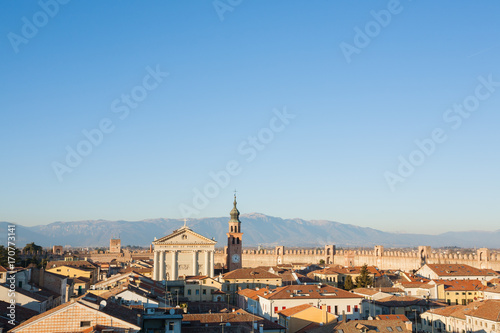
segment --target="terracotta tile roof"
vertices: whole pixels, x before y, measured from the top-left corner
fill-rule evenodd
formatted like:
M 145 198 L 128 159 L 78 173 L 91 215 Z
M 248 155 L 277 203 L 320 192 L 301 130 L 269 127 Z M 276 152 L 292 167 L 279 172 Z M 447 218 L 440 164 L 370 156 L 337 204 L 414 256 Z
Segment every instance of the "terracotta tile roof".
M 376 304 L 381 305 L 387 307 L 405 307 L 413 305 L 419 305 L 423 306 L 428 305 L 433 305 L 438 306 L 438 303 L 434 302 L 429 302 L 425 299 L 408 296 L 393 296 L 395 295 L 373 301 Z
M 8 272 L 8 271 L 5 267 L 1 266 L 0 267 L 0 272 Z
M 375 288 L 354 288 L 356 289 L 352 289 L 351 292 L 359 294 L 372 296 L 380 292 L 382 292 Z
M 352 320 L 348 322 L 342 321 L 343 322 L 334 323 L 319 327 L 308 331 L 312 333 L 329 333 L 333 332 L 340 333 L 340 332 L 347 333 L 359 333 L 363 330 L 368 333 L 400 333 L 410 333 L 411 331 L 406 328 L 406 324 L 401 320 Z
M 404 292 L 401 288 L 393 287 L 379 287 L 381 288 L 377 288 L 382 292 L 389 293 L 395 293 L 393 292 L 399 293 Z
M 313 329 L 321 326 L 320 324 L 315 322 L 312 322 L 310 323 L 304 327 L 294 333 L 304 333 L 308 332 Z
M 290 285 L 288 286 L 280 287 L 270 291 L 270 293 L 260 296 L 267 299 L 289 299 L 293 298 L 302 299 L 316 299 L 349 298 L 358 298 L 362 300 L 363 296 L 357 295 L 344 290 L 327 285 Z
M 427 282 L 431 281 L 430 279 L 414 275 L 415 274 L 403 273 L 402 276 L 409 282 Z
M 445 291 L 481 291 L 487 288 L 482 283 L 480 280 L 437 280 L 434 282 L 445 285 Z
M 246 279 L 250 280 L 265 279 L 283 279 L 278 275 L 274 274 L 262 269 L 248 268 L 240 268 L 242 269 L 237 269 L 229 272 L 223 275 L 223 280 L 236 279 Z
M 499 274 L 492 270 L 488 269 L 479 269 L 468 265 L 454 264 L 426 264 L 430 269 L 439 276 L 488 276 L 495 277 Z
M 497 322 L 500 322 L 500 300 L 483 300 L 481 301 L 473 302 L 467 305 L 461 305 L 449 306 L 444 308 L 438 309 L 434 309 L 427 312 L 444 316 L 449 316 L 464 319 L 468 316 L 480 318 Z
M 434 288 L 434 285 L 429 284 L 426 282 L 401 282 L 400 285 L 404 288 L 417 288 L 426 289 L 430 289 Z
M 21 325 L 16 326 L 15 330 L 19 330 L 18 329 L 34 322 L 47 316 L 51 315 L 51 314 L 64 309 L 70 306 L 74 306 L 74 302 L 67 302 L 60 305 L 35 316 L 34 316 L 20 324 Z
M 284 329 L 284 327 L 278 324 L 249 313 L 241 309 L 233 312 L 223 313 L 213 313 L 191 314 L 184 314 L 182 321 L 183 331 L 185 327 L 187 330 L 189 326 L 203 326 L 207 325 L 210 326 L 214 325 L 219 326 L 220 322 L 227 323 L 246 323 L 251 329 L 252 322 L 255 322 L 259 324 L 263 324 L 265 330 L 272 329 Z
M 470 314 L 472 316 L 480 318 L 497 322 L 500 322 L 500 300 L 485 300 L 481 302 L 476 302 L 470 303 L 467 307 L 471 308 L 471 305 L 473 305 Z
M 313 305 L 309 304 L 304 304 L 300 305 L 289 308 L 276 312 L 279 316 L 280 315 L 287 317 L 294 315 L 307 309 L 313 307 Z
M 245 296 L 254 300 L 258 300 L 258 295 L 262 296 L 265 294 L 270 292 L 271 291 L 267 288 L 261 288 L 257 290 L 255 289 L 244 289 L 237 292 L 239 295 L 244 296 Z
M 399 315 L 392 314 L 394 315 L 377 315 L 376 318 L 378 320 L 401 320 L 405 322 L 410 320 L 406 317 L 406 316 L 402 314 L 397 314 Z
M 48 269 L 56 267 L 65 266 L 67 266 L 77 268 L 90 268 L 94 269 L 98 267 L 94 264 L 88 261 L 84 260 L 68 261 L 61 260 L 59 261 L 51 261 L 47 263 L 46 268 Z
M 464 305 L 451 305 L 453 306 L 449 306 L 441 308 L 429 310 L 428 312 L 431 313 L 444 316 L 451 316 L 456 313 L 458 314 L 458 311 L 463 310 L 467 307 Z M 465 319 L 465 317 L 462 318 Z
M 497 285 L 484 289 L 484 292 L 499 293 L 500 293 L 500 284 L 498 285 Z

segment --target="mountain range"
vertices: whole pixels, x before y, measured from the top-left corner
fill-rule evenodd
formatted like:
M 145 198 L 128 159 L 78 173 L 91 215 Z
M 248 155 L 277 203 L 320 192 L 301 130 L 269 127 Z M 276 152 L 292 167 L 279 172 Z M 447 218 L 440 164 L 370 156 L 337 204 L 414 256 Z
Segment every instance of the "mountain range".
M 434 235 L 386 232 L 371 228 L 324 220 L 283 219 L 258 213 L 241 214 L 244 247 L 254 247 L 259 245 L 266 247 L 281 245 L 289 247 L 320 247 L 326 244 L 334 244 L 338 247 L 372 247 L 379 244 L 388 247 L 412 247 L 422 245 L 428 245 L 434 247 L 454 246 L 471 248 L 476 247 L 500 248 L 500 229 L 493 232 L 482 231 L 452 232 Z M 33 242 L 44 247 L 55 245 L 68 245 L 76 247 L 109 247 L 109 239 L 119 237 L 123 246 L 130 245 L 149 246 L 154 239 L 163 237 L 184 224 L 183 220 L 179 219 L 158 218 L 139 221 L 123 221 L 91 220 L 67 222 L 57 222 L 29 227 L 16 225 L 16 246 L 23 247 L 27 243 Z M 229 217 L 190 219 L 186 224 L 194 231 L 209 238 L 216 239 L 218 248 L 226 245 L 226 235 Z M 0 245 L 6 245 L 8 222 L 0 222 Z

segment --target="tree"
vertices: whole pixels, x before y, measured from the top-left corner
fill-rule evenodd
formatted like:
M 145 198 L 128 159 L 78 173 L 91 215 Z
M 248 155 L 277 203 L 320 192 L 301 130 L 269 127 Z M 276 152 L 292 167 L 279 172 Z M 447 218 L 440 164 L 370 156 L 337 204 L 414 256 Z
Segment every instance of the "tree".
M 347 275 L 344 282 L 344 289 L 348 291 L 355 288 L 354 284 L 350 275 Z
M 361 288 L 363 288 L 368 287 L 373 285 L 373 280 L 371 276 L 370 277 L 369 272 L 367 268 L 367 264 L 364 264 L 361 269 L 360 274 L 360 275 L 356 277 L 356 287 Z
M 38 245 L 37 245 L 33 242 L 26 244 L 26 245 L 23 250 L 24 250 L 24 253 L 28 253 L 31 252 L 36 253 L 38 251 L 42 251 L 42 247 Z
M 18 259 L 19 251 L 16 247 L 14 250 L 14 254 L 13 258 L 15 262 L 11 262 L 9 263 L 9 247 L 5 247 L 2 245 L 0 245 L 0 266 L 2 266 L 9 269 L 9 264 L 11 264 L 15 266 L 19 263 L 19 257 Z

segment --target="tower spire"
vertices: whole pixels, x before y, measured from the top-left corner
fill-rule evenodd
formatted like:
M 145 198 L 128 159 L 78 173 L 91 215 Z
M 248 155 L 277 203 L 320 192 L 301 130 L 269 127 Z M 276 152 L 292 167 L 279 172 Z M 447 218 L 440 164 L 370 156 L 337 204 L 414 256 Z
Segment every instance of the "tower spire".
M 230 222 L 240 222 L 239 217 L 240 213 L 237 208 L 236 193 L 234 195 L 233 208 L 230 212 L 230 216 L 231 218 Z

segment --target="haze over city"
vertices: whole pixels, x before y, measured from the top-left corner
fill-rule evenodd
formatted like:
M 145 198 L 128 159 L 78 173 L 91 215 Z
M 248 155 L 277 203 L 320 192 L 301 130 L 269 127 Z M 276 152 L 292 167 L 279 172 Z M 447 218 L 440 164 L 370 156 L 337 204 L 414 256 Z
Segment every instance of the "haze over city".
M 235 188 L 241 213 L 257 212 L 278 217 L 329 220 L 388 231 L 435 234 L 446 231 L 497 230 L 499 226 L 500 157 L 498 153 L 500 92 L 498 3 L 491 1 L 458 3 L 451 1 L 378 1 L 355 4 L 340 2 L 239 1 L 234 7 L 215 7 L 213 2 L 67 2 L 44 21 L 35 14 L 43 10 L 38 2 L 6 2 L 1 3 L 1 89 L 0 148 L 2 152 L 0 206 L 0 220 L 30 226 L 54 222 L 99 219 L 135 221 L 150 218 L 195 218 L 228 216 Z

